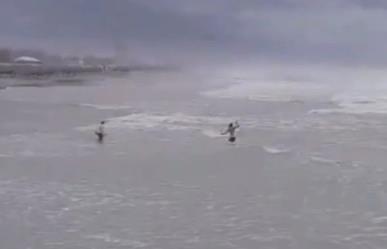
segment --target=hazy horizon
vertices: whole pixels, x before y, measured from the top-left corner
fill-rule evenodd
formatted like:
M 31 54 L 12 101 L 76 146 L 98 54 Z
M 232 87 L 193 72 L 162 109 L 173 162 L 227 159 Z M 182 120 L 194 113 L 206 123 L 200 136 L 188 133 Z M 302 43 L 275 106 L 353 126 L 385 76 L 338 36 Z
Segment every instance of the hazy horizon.
M 18 48 L 29 47 L 46 49 L 49 53 L 56 51 L 69 54 L 85 53 L 102 54 L 128 53 L 131 58 L 140 59 L 145 61 L 219 63 L 225 61 L 277 61 L 304 64 L 312 63 L 370 65 L 386 65 L 387 46 L 385 42 L 387 36 L 387 28 L 384 24 L 387 20 L 387 4 L 377 0 L 320 0 L 316 1 L 296 0 L 220 0 L 210 1 L 164 0 L 156 1 L 122 0 L 106 1 L 102 0 L 64 1 L 36 0 L 1 0 L 0 23 L 1 34 L 0 47 L 11 46 Z

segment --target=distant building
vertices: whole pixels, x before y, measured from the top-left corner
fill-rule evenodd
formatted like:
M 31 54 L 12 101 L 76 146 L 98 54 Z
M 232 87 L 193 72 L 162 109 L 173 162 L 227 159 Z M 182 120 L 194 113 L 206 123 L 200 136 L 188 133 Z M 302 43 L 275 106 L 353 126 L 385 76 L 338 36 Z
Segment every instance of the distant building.
M 65 63 L 67 66 L 78 67 L 84 67 L 85 65 L 83 58 L 74 56 L 72 56 L 70 57 L 64 58 Z
M 85 56 L 83 60 L 84 60 L 84 64 L 88 66 L 103 67 L 105 67 L 114 64 L 114 60 L 112 58 L 104 57 L 89 56 L 91 55 L 87 56 Z
M 21 64 L 36 65 L 40 65 L 43 63 L 40 60 L 33 57 L 26 56 L 22 56 L 17 58 L 13 61 L 17 64 Z
M 16 49 L 12 50 L 12 59 L 15 60 L 16 58 L 23 57 L 29 57 L 36 58 L 43 62 L 47 54 L 43 51 L 35 49 Z

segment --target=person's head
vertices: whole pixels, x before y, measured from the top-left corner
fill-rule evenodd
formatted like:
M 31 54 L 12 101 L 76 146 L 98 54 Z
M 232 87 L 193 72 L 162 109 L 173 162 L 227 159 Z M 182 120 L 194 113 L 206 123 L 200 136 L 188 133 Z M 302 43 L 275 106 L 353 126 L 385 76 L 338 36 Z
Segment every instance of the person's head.
M 103 124 L 101 125 L 105 124 L 105 121 L 101 121 L 100 124 Z
M 229 123 L 228 127 L 229 126 L 231 129 L 233 127 L 233 123 Z

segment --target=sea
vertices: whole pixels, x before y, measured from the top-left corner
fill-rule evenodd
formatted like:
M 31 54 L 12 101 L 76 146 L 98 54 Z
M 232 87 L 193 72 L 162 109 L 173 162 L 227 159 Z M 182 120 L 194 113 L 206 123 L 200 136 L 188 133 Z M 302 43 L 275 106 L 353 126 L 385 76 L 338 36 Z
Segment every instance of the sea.
M 232 67 L 203 70 L 134 71 L 124 76 L 88 76 L 74 81 L 47 79 L 0 79 L 0 219 L 0 247 L 6 249 L 121 249 L 125 248 L 174 249 L 371 249 L 384 248 L 387 244 L 387 81 L 387 73 L 380 69 L 269 65 L 265 66 Z M 232 144 L 221 134 L 229 123 L 237 120 L 241 123 L 236 142 Z M 102 119 L 106 121 L 106 139 L 99 144 L 94 132 Z

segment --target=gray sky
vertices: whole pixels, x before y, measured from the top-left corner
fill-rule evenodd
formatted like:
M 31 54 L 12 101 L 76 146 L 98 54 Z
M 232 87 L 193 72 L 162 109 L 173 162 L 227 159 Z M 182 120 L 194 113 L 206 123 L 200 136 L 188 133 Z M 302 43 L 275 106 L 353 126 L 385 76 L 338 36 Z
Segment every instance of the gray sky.
M 387 1 L 383 0 L 61 0 L 0 0 L 0 46 L 14 45 L 20 47 L 29 47 L 34 46 L 71 53 L 88 52 L 109 52 L 127 47 L 129 53 L 138 56 L 162 56 L 166 58 L 191 58 L 260 59 L 308 62 L 327 62 L 373 64 L 387 64 Z

